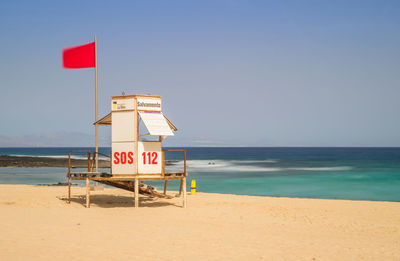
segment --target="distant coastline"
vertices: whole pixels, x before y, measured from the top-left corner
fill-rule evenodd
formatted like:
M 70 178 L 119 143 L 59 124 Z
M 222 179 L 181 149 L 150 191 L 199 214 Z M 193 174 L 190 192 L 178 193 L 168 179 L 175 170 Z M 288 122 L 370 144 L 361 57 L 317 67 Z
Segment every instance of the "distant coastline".
M 33 168 L 31 167 L 38 168 L 53 167 L 68 168 L 68 158 L 39 157 L 29 156 L 20 156 L 0 155 L 0 167 L 8 167 L 29 168 Z M 75 168 L 87 168 L 87 159 L 71 159 L 71 165 Z M 99 168 L 110 168 L 110 162 L 105 160 L 99 160 Z
M 14 167 L 15 168 L 68 168 L 68 157 L 57 157 L 35 156 L 18 156 L 4 155 L 0 155 L 0 168 Z M 83 159 L 71 158 L 71 164 L 72 168 L 87 168 L 87 159 Z M 110 168 L 110 161 L 99 159 L 99 168 Z M 173 165 L 178 161 L 169 160 L 165 163 L 167 167 Z

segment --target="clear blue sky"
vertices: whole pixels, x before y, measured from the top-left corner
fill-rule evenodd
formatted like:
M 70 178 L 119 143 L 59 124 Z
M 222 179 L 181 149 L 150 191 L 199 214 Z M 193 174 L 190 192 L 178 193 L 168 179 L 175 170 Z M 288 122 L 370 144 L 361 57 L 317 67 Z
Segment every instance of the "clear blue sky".
M 71 137 L 87 134 L 90 145 L 94 143 L 92 123 L 94 119 L 94 69 L 66 70 L 61 67 L 61 53 L 63 48 L 91 42 L 96 33 L 99 40 L 99 90 L 100 114 L 105 115 L 110 109 L 110 96 L 117 95 L 124 91 L 128 94 L 151 94 L 163 96 L 164 112 L 179 128 L 179 133 L 168 141 L 168 145 L 214 146 L 400 146 L 400 14 L 400 1 L 225 1 L 1 1 L 0 6 L 0 123 L 0 141 L 21 140 L 30 146 L 29 139 L 41 138 L 39 145 L 46 145 L 46 139 L 61 136 L 58 145 L 78 145 Z M 107 142 L 109 131 L 104 128 L 101 134 Z

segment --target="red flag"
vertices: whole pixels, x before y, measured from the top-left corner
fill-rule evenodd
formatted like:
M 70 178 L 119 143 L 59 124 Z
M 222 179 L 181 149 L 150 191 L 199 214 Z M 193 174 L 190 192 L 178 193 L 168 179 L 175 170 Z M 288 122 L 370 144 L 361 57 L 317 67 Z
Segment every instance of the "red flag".
M 64 68 L 73 69 L 86 68 L 95 67 L 95 42 L 93 42 L 88 44 L 75 47 L 67 48 L 63 49 L 63 66 Z

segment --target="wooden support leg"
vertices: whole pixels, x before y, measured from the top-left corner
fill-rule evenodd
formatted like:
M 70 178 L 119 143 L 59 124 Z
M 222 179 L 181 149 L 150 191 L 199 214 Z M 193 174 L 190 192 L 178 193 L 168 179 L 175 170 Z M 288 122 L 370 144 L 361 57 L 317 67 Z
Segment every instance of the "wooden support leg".
M 167 190 L 168 180 L 165 180 L 164 189 L 164 194 L 166 194 Z
M 69 176 L 68 181 L 68 199 L 67 203 L 69 204 L 71 200 L 71 180 Z
M 134 183 L 135 188 L 135 192 L 134 190 L 135 196 L 135 208 L 138 208 L 139 206 L 139 181 L 136 177 L 135 181 L 135 185 Z
M 86 194 L 86 207 L 89 208 L 90 208 L 90 182 L 89 178 L 86 178 L 86 191 L 87 189 Z
M 182 194 L 183 180 L 184 179 L 181 179 L 179 192 L 179 196 L 183 195 Z
M 182 183 L 183 191 L 183 208 L 186 208 L 187 202 L 186 184 L 186 178 L 185 176 L 182 180 L 181 185 Z

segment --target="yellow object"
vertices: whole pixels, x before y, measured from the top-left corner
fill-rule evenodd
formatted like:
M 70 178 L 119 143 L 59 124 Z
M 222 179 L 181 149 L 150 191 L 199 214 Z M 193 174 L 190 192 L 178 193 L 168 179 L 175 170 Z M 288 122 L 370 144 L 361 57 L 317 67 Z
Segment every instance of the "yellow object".
M 196 192 L 196 182 L 197 181 L 193 180 L 191 182 L 191 193 L 193 196 Z

